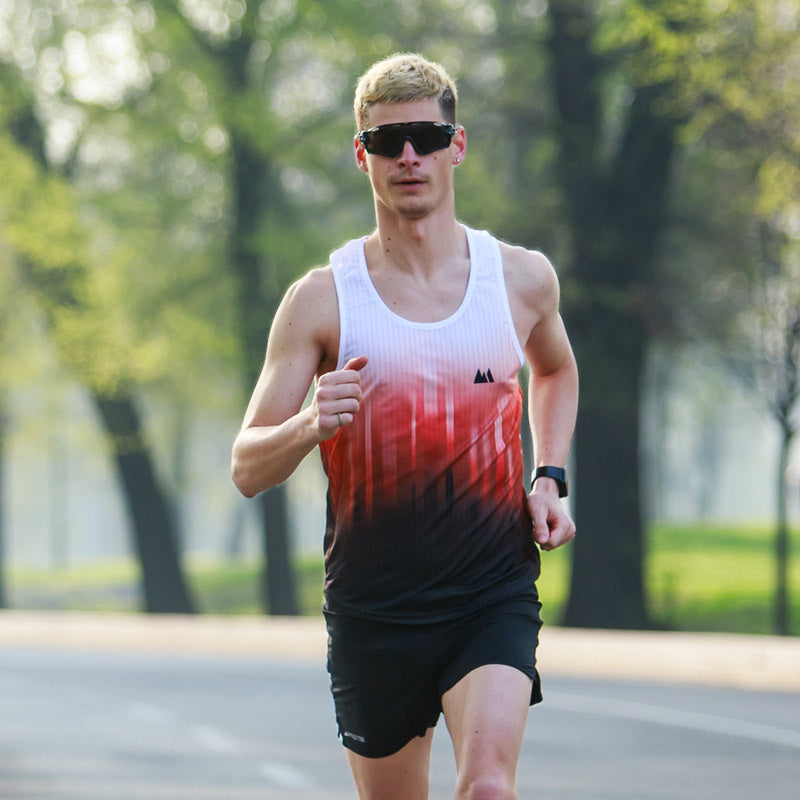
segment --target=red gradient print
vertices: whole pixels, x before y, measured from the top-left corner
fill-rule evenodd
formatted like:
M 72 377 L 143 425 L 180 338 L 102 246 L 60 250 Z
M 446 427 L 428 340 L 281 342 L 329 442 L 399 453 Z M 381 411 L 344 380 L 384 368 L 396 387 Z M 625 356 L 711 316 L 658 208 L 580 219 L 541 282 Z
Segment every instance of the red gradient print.
M 353 423 L 321 446 L 323 461 L 330 483 L 330 492 L 339 521 L 347 527 L 357 503 L 362 504 L 356 515 L 370 528 L 376 515 L 406 508 L 413 500 L 433 491 L 438 498 L 452 503 L 465 494 L 479 499 L 490 510 L 507 497 L 509 486 L 521 482 L 521 452 L 518 444 L 522 399 L 518 384 L 512 379 L 512 385 L 493 383 L 464 387 L 457 393 L 452 385 L 439 385 L 433 393 L 422 384 L 402 398 L 391 394 L 378 403 L 375 390 L 367 393 L 362 408 Z

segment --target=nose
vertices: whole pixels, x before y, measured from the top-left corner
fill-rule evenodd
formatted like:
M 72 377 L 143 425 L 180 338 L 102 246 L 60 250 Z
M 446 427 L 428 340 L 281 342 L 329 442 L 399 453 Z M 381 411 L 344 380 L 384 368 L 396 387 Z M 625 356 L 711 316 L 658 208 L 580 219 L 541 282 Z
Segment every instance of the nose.
M 419 160 L 419 156 L 415 150 L 410 138 L 406 138 L 403 143 L 403 147 L 398 157 L 399 163 L 415 162 Z

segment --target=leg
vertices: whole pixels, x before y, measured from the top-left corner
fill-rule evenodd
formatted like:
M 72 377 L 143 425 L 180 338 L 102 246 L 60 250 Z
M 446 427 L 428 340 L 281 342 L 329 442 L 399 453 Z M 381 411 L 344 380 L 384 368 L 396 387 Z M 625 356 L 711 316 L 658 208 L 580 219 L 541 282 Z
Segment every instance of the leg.
M 425 737 L 415 737 L 398 752 L 386 757 L 378 758 L 367 758 L 347 749 L 348 760 L 360 800 L 427 800 L 428 796 L 430 757 L 433 729 L 429 729 Z
M 511 666 L 492 664 L 474 669 L 442 696 L 442 704 L 449 732 L 453 741 L 458 773 L 455 800 L 516 800 L 516 769 L 522 742 L 531 696 L 532 680 L 522 672 Z

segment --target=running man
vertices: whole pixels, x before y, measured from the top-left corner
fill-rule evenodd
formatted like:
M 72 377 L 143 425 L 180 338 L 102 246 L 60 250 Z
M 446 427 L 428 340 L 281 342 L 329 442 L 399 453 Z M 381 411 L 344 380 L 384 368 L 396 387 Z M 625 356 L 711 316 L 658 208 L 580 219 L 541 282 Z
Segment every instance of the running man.
M 559 313 L 559 286 L 553 267 L 541 253 L 510 245 L 460 223 L 455 216 L 453 174 L 467 153 L 466 132 L 456 121 L 456 88 L 442 67 L 414 54 L 399 54 L 377 63 L 360 78 L 355 94 L 355 161 L 372 183 L 377 230 L 334 251 L 327 267 L 310 271 L 288 290 L 273 321 L 263 368 L 233 448 L 232 478 L 243 495 L 252 496 L 287 479 L 306 455 L 318 445 L 329 482 L 325 539 L 325 616 L 329 637 L 328 666 L 340 735 L 361 800 L 423 800 L 427 798 L 432 730 L 443 712 L 457 763 L 456 798 L 516 799 L 515 775 L 529 706 L 542 700 L 535 656 L 541 622 L 535 581 L 539 574 L 539 549 L 550 550 L 572 540 L 576 529 L 560 499 L 567 492 L 565 466 L 575 424 L 578 390 L 577 366 Z M 524 479 L 519 431 L 523 404 L 517 372 L 526 360 L 531 368 L 529 406 L 537 468 L 530 487 Z M 302 406 L 312 383 L 312 402 Z

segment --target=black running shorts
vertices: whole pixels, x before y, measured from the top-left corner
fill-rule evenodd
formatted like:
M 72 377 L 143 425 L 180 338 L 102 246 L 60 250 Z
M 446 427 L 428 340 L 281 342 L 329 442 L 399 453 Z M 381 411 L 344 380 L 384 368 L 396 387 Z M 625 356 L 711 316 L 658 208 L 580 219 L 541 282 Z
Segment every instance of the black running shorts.
M 328 635 L 328 665 L 339 733 L 344 745 L 360 755 L 375 758 L 394 754 L 416 736 L 424 736 L 428 728 L 435 727 L 442 710 L 441 696 L 474 669 L 489 664 L 507 665 L 518 669 L 533 679 L 531 706 L 542 699 L 535 657 L 541 623 L 538 598 L 533 594 L 496 603 L 468 616 L 430 624 L 409 624 L 361 619 L 325 613 Z

